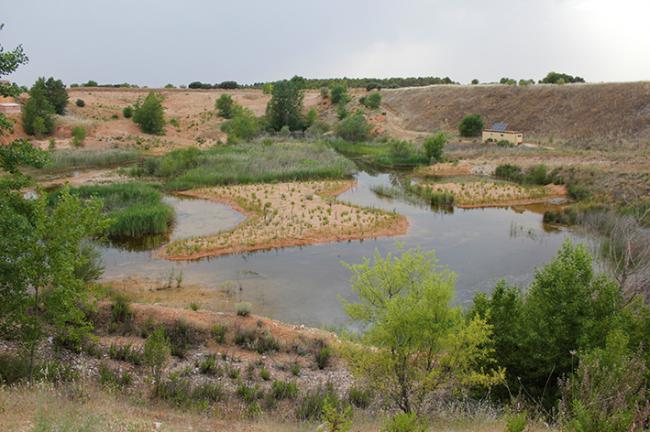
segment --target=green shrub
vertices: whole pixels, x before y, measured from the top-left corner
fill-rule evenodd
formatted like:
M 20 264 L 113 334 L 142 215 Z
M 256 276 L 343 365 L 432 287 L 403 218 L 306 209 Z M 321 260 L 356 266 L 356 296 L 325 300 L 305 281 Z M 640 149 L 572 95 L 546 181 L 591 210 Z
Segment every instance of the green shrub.
M 325 425 L 326 425 L 327 431 L 332 432 L 348 432 L 352 427 L 352 406 L 343 406 L 339 401 L 328 396 L 324 400 L 322 412 L 322 418 Z
M 226 396 L 226 392 L 221 384 L 217 383 L 202 383 L 192 389 L 191 396 L 194 401 L 205 402 L 216 402 L 223 401 Z
M 334 83 L 330 88 L 330 94 L 331 100 L 333 104 L 346 103 L 349 101 L 348 91 L 346 85 L 341 83 Z
M 272 94 L 273 88 L 273 84 L 269 83 L 265 83 L 262 87 L 263 94 L 268 95 Z
M 377 90 L 381 90 L 382 86 L 381 83 L 375 81 L 373 82 L 369 82 L 366 86 L 366 91 Z
M 383 432 L 426 432 L 428 427 L 413 413 L 401 413 L 395 415 L 388 420 L 381 430 Z
M 85 107 L 85 101 L 82 99 L 77 99 L 75 103 L 77 107 Z
M 266 330 L 262 335 L 258 335 L 256 339 L 254 349 L 260 354 L 276 351 L 280 351 L 280 346 L 278 341 L 269 333 Z
M 162 371 L 171 353 L 170 343 L 163 328 L 158 327 L 148 336 L 144 346 L 143 359 L 145 365 L 150 369 L 155 380 L 157 386 L 160 381 Z
M 572 181 L 567 184 L 567 191 L 570 197 L 575 200 L 580 201 L 584 200 L 590 197 L 590 192 L 588 188 L 582 184 L 575 181 Z
M 254 116 L 253 112 L 246 108 L 242 108 L 238 110 L 237 109 L 232 118 L 224 122 L 221 126 L 222 131 L 228 134 L 228 139 L 231 143 L 236 142 L 239 140 L 249 141 L 258 135 L 260 131 L 260 125 L 258 119 Z
M 424 143 L 424 149 L 428 159 L 432 162 L 441 162 L 443 159 L 443 149 L 447 142 L 447 136 L 442 132 L 440 132 L 435 135 L 426 139 Z
M 262 368 L 259 373 L 261 379 L 265 381 L 269 381 L 271 378 L 271 374 L 269 370 L 265 368 Z
M 127 371 L 115 371 L 111 369 L 104 363 L 100 363 L 98 368 L 99 380 L 100 384 L 110 387 L 118 388 L 122 389 L 130 385 L 133 380 L 131 374 Z
M 253 385 L 254 386 L 249 386 L 244 383 L 240 383 L 238 386 L 236 391 L 238 396 L 246 403 L 251 403 L 263 397 L 263 392 L 257 384 Z
M 496 142 L 496 145 L 500 147 L 515 147 L 515 144 L 507 140 L 500 140 Z
M 72 130 L 72 143 L 74 147 L 82 147 L 84 143 L 86 136 L 86 131 L 84 127 L 82 126 L 75 126 Z
M 219 369 L 217 363 L 216 357 L 214 354 L 210 354 L 199 362 L 199 369 L 202 374 L 211 375 L 218 375 Z
M 166 334 L 169 340 L 171 348 L 171 355 L 181 358 L 184 358 L 187 352 L 196 342 L 194 333 L 190 326 L 184 320 L 177 320 L 171 327 L 166 329 Z
M 252 307 L 251 303 L 247 302 L 240 302 L 235 305 L 236 314 L 242 317 L 246 317 L 250 315 Z
M 299 364 L 298 363 L 294 363 L 291 367 L 290 371 L 293 376 L 300 376 L 301 368 Z
M 629 339 L 622 330 L 615 330 L 608 334 L 605 347 L 583 352 L 579 355 L 579 366 L 573 375 L 562 383 L 561 422 L 564 430 L 573 432 L 594 431 L 640 431 L 647 427 L 649 404 L 647 396 L 647 365 L 641 354 L 629 350 Z
M 316 364 L 320 370 L 325 369 L 329 365 L 332 354 L 332 349 L 328 346 L 323 346 L 318 349 L 315 355 Z
M 134 110 L 132 106 L 128 106 L 124 108 L 123 109 L 122 111 L 124 119 L 125 118 L 130 118 L 133 116 L 134 112 Z
M 340 102 L 337 106 L 337 111 L 336 109 L 337 117 L 340 120 L 346 119 L 344 118 L 348 117 L 349 113 L 347 109 L 346 104 Z
M 133 313 L 130 307 L 130 303 L 126 297 L 122 295 L 118 295 L 115 300 L 115 301 L 111 306 L 111 320 L 109 324 L 109 330 L 114 331 L 121 328 L 125 332 L 131 329 L 133 317 Z
M 296 383 L 292 382 L 278 381 L 277 380 L 272 382 L 271 391 L 275 400 L 284 400 L 286 399 L 293 400 L 297 399 L 298 393 L 298 388 Z
M 211 332 L 212 337 L 217 343 L 221 344 L 224 343 L 226 334 L 227 332 L 227 327 L 223 325 L 217 324 L 216 324 L 212 327 Z
M 143 352 L 134 347 L 129 344 L 119 345 L 121 344 L 111 344 L 108 353 L 110 358 L 114 360 L 123 361 L 131 363 L 135 365 L 142 365 L 144 360 Z
M 576 210 L 571 207 L 567 207 L 569 208 L 561 209 L 556 211 L 552 210 L 545 211 L 543 217 L 543 223 L 549 224 L 572 225 L 577 223 L 578 214 Z
M 472 115 L 468 115 L 464 117 L 459 125 L 459 131 L 461 136 L 466 137 L 475 137 L 481 135 L 484 125 L 483 121 L 480 115 L 476 114 Z
M 164 127 L 165 123 L 164 116 L 164 111 L 162 105 L 162 101 L 163 99 L 161 95 L 152 91 L 145 98 L 142 102 L 138 101 L 135 106 L 133 114 L 133 119 L 136 124 L 138 124 L 142 132 L 159 135 L 164 133 Z
M 368 108 L 373 109 L 378 109 L 381 103 L 381 94 L 378 92 L 374 92 L 369 95 L 364 97 L 363 100 L 362 104 Z
M 372 128 L 366 119 L 365 115 L 360 111 L 358 111 L 353 114 L 346 117 L 337 124 L 336 129 L 337 136 L 349 141 L 356 142 L 368 140 Z
M 524 432 L 524 431 L 528 425 L 528 418 L 526 412 L 521 412 L 519 413 L 511 414 L 506 417 L 506 432 Z
M 299 420 L 308 421 L 314 421 L 321 420 L 325 401 L 328 398 L 338 404 L 338 399 L 332 385 L 330 383 L 325 386 L 318 386 L 318 387 L 308 391 L 298 402 L 296 409 L 296 415 Z
M 356 407 L 361 409 L 365 409 L 369 407 L 372 399 L 371 394 L 369 391 L 356 387 L 350 387 L 348 394 L 348 400 L 350 404 Z
M 523 178 L 523 173 L 521 167 L 511 164 L 501 164 L 496 167 L 495 172 L 495 177 L 502 179 L 511 181 L 516 182 L 521 182 Z
M 525 170 L 523 177 L 523 182 L 525 183 L 537 185 L 546 185 L 552 183 L 552 180 L 548 174 L 547 167 L 543 164 L 539 164 L 530 167 Z
M 393 158 L 402 159 L 408 158 L 415 153 L 415 147 L 411 143 L 407 141 L 394 139 L 389 142 L 390 153 Z
M 215 101 L 215 107 L 218 111 L 220 116 L 226 119 L 230 119 L 234 117 L 235 114 L 238 109 L 237 105 L 229 94 L 223 94 Z

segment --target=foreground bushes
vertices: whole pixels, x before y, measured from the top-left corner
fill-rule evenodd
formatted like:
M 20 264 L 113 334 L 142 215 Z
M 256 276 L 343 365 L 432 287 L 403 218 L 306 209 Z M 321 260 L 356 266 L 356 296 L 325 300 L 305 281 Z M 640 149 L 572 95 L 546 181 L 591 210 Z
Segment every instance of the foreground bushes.
M 633 352 L 648 343 L 648 334 L 638 330 L 650 325 L 650 314 L 645 307 L 635 308 L 625 304 L 620 287 L 603 276 L 596 275 L 592 266 L 592 259 L 584 246 L 575 246 L 568 242 L 563 245 L 555 259 L 537 272 L 526 293 L 522 293 L 519 288 L 500 282 L 490 297 L 480 293 L 476 297 L 469 315 L 484 317 L 494 330 L 493 345 L 497 364 L 507 369 L 507 388 L 501 388 L 500 393 L 504 398 L 511 394 L 524 394 L 547 408 L 555 406 L 560 396 L 559 379 L 569 377 L 576 364 L 575 353 L 585 353 L 605 346 L 606 336 L 616 330 L 624 330 L 630 337 L 627 347 Z

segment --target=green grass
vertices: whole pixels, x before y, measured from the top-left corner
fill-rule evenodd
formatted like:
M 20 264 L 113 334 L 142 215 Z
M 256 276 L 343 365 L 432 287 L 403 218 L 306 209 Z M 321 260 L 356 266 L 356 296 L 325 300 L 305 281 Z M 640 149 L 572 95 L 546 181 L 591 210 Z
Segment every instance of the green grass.
M 401 187 L 378 185 L 372 186 L 371 190 L 378 195 L 389 198 L 400 199 L 413 204 L 424 204 L 429 205 L 434 208 L 441 209 L 453 207 L 454 201 L 454 195 L 448 192 L 440 192 L 424 187 L 417 185 L 412 185 L 406 184 Z
M 415 146 L 401 142 L 402 146 L 397 146 L 395 140 L 391 141 L 376 141 L 356 143 L 343 140 L 330 141 L 330 146 L 343 155 L 350 158 L 359 160 L 376 166 L 390 168 L 405 168 L 428 164 L 430 162 L 423 151 Z
M 96 168 L 106 168 L 129 164 L 135 162 L 140 157 L 140 153 L 136 150 L 114 149 L 107 149 L 105 150 L 58 150 L 49 152 L 50 156 L 51 162 L 46 168 L 47 171 L 59 171 L 71 169 Z
M 164 234 L 169 231 L 175 220 L 175 214 L 173 208 L 161 201 L 162 195 L 152 186 L 137 182 L 119 183 L 107 185 L 92 185 L 71 189 L 71 193 L 83 198 L 97 197 L 103 201 L 103 212 L 113 220 L 108 228 L 107 235 L 113 239 L 140 238 L 153 235 Z M 55 193 L 52 199 L 56 199 Z
M 164 156 L 147 158 L 141 166 L 131 172 L 137 176 L 152 176 L 166 180 L 165 188 L 169 190 L 184 190 L 204 186 L 314 180 L 321 179 L 339 179 L 349 177 L 356 172 L 355 164 L 337 153 L 324 143 L 293 141 L 285 142 L 275 142 L 268 140 L 261 142 L 254 142 L 217 146 L 204 150 L 194 148 L 173 151 Z

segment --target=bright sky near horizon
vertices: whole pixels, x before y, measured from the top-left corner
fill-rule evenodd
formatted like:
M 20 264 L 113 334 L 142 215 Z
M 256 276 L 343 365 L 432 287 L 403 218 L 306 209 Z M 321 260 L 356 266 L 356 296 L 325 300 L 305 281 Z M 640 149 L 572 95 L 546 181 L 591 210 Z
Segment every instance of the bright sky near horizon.
M 6 51 L 21 42 L 31 61 L 7 78 L 28 86 L 39 76 L 53 76 L 69 83 L 93 80 L 103 83 L 127 82 L 154 87 L 172 83 L 178 85 L 197 80 L 211 83 L 230 80 L 246 83 L 275 80 L 298 75 L 313 78 L 348 77 L 447 76 L 464 84 L 477 77 L 481 82 L 497 81 L 502 77 L 539 79 L 551 70 L 582 76 L 589 82 L 650 80 L 650 0 L 446 0 L 326 0 L 186 0 L 182 1 L 160 0 L 0 0 L 0 22 L 6 25 L 0 33 L 0 43 Z

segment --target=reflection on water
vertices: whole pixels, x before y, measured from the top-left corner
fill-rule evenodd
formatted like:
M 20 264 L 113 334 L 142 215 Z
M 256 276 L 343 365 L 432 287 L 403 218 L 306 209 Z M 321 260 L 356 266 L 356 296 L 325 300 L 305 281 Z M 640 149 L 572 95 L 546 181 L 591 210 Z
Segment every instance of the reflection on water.
M 183 271 L 184 281 L 198 283 L 217 289 L 235 289 L 239 298 L 253 303 L 255 313 L 286 321 L 317 325 L 340 325 L 346 321 L 338 298 L 353 299 L 349 284 L 350 272 L 340 265 L 341 261 L 357 263 L 378 249 L 382 254 L 399 251 L 399 243 L 407 248 L 419 247 L 425 250 L 434 249 L 441 262 L 457 273 L 457 302 L 467 304 L 476 292 L 491 290 L 501 277 L 524 287 L 531 279 L 534 269 L 552 258 L 564 239 L 574 237 L 568 230 L 545 227 L 542 222 L 541 208 L 522 208 L 455 209 L 452 213 L 436 212 L 427 207 L 392 199 L 378 197 L 369 188 L 374 185 L 398 184 L 398 177 L 386 174 L 370 174 L 361 172 L 355 187 L 341 195 L 340 199 L 356 204 L 396 211 L 408 217 L 410 225 L 408 234 L 395 237 L 342 242 L 228 256 L 189 262 L 173 262 L 154 259 L 151 252 L 125 250 L 109 246 L 100 247 L 106 269 L 104 278 L 119 278 L 136 275 L 159 278 L 173 270 Z M 181 238 L 230 229 L 242 220 L 242 216 L 226 206 L 201 200 L 187 200 L 170 196 L 169 201 L 177 209 L 178 223 L 171 238 Z

